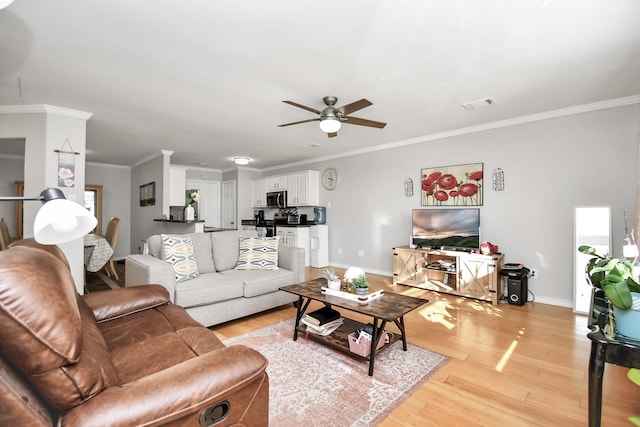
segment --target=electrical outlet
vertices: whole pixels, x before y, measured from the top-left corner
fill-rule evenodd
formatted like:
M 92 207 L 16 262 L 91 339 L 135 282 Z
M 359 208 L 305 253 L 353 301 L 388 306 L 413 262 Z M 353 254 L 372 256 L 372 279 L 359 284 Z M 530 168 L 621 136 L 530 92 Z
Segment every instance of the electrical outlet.
M 342 254 L 342 248 L 338 248 L 338 253 L 339 255 Z
M 358 252 L 358 254 L 360 257 L 364 257 L 364 249 L 360 249 Z
M 537 269 L 531 269 L 530 272 L 530 277 L 532 278 L 536 278 L 537 276 Z

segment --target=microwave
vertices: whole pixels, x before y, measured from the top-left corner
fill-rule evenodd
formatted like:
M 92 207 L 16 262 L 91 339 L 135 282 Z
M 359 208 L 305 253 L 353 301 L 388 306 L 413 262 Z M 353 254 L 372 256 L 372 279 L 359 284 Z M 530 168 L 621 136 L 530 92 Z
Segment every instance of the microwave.
M 267 207 L 276 208 L 287 208 L 287 191 L 275 191 L 273 192 L 267 192 L 266 197 Z

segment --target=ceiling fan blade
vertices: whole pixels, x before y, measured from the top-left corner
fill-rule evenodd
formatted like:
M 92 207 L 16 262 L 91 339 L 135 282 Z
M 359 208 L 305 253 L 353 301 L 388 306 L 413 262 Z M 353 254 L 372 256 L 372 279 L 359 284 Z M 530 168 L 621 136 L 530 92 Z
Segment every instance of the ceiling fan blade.
M 299 124 L 311 122 L 320 120 L 320 118 L 316 118 L 312 119 L 309 119 L 295 122 L 278 125 L 278 127 L 282 127 Z
M 330 138 L 335 137 L 337 136 L 337 132 L 333 132 L 331 133 L 327 133 L 329 139 Z
M 316 114 L 321 114 L 321 112 L 320 111 L 313 108 L 309 107 L 303 105 L 292 101 L 285 100 L 281 102 L 283 102 L 296 107 L 312 112 Z
M 349 124 L 365 126 L 380 128 L 384 128 L 386 125 L 386 123 L 371 120 L 354 117 L 343 117 L 341 121 L 344 123 Z
M 336 109 L 341 112 L 344 117 L 352 113 L 367 107 L 374 104 L 364 98 L 359 100 Z

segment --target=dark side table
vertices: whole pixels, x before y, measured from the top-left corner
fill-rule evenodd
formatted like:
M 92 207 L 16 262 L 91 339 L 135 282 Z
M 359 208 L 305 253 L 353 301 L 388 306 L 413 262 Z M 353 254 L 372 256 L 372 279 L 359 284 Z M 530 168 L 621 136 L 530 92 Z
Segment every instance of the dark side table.
M 640 343 L 622 338 L 607 339 L 602 332 L 602 327 L 607 320 L 609 315 L 607 302 L 602 292 L 598 290 L 592 294 L 591 315 L 588 326 L 594 330 L 586 335 L 591 341 L 591 348 L 588 377 L 588 414 L 590 427 L 599 427 L 601 423 L 602 386 L 605 363 L 610 363 L 630 368 L 640 368 Z

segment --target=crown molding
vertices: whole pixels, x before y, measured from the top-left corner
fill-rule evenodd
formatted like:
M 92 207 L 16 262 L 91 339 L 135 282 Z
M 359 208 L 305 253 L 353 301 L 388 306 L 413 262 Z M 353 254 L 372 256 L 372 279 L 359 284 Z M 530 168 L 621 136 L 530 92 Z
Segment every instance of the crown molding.
M 132 169 L 143 164 L 148 162 L 158 157 L 164 156 L 165 155 L 161 152 L 157 152 L 150 155 L 141 159 L 138 161 L 130 165 Z
M 131 170 L 131 167 L 126 165 L 121 165 L 104 163 L 94 162 L 86 162 L 86 165 L 96 166 L 101 167 L 110 168 L 114 168 L 127 170 Z
M 0 114 L 53 114 L 86 120 L 92 117 L 93 113 L 86 112 L 60 107 L 43 104 L 38 105 L 24 105 L 0 106 Z

